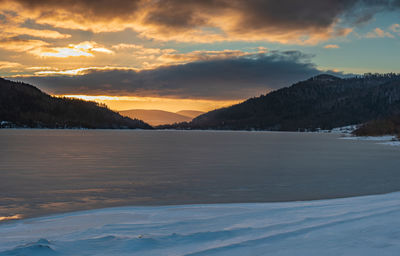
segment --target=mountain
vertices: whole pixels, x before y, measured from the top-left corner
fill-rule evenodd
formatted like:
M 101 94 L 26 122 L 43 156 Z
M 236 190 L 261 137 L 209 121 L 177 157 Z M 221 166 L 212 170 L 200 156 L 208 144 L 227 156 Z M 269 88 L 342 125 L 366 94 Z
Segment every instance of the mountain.
M 201 111 L 191 110 L 182 110 L 175 113 L 186 116 L 193 118 L 194 118 L 202 114 L 203 114 L 205 113 Z
M 193 119 L 192 117 L 183 115 L 176 113 L 166 111 L 158 110 L 131 109 L 133 110 L 131 110 L 119 111 L 120 114 L 127 117 L 140 119 L 152 125 L 157 125 L 170 124 L 182 122 L 188 122 L 192 120 Z
M 330 75 L 320 75 L 297 83 L 289 87 L 283 88 L 261 96 L 249 99 L 239 104 L 226 108 L 218 109 L 199 116 L 188 123 L 184 123 L 162 128 L 195 129 L 259 130 L 271 130 L 290 131 L 324 129 L 330 129 L 347 125 L 364 123 L 374 119 L 384 118 L 400 112 L 400 75 L 392 74 L 367 74 L 363 76 L 344 79 Z
M 151 126 L 139 120 L 134 120 L 120 115 L 108 109 L 105 105 L 101 105 L 94 102 L 90 102 L 76 99 L 53 97 L 28 84 L 10 81 L 0 78 L 0 127 L 13 127 L 66 128 L 74 128 L 78 127 L 83 128 L 131 128 L 151 129 Z

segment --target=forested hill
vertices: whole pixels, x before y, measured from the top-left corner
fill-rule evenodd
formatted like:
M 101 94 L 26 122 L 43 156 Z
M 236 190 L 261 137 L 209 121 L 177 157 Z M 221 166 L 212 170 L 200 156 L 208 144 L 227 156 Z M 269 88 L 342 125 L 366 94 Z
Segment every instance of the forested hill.
M 142 121 L 136 119 L 134 120 L 120 115 L 97 103 L 74 99 L 53 97 L 28 84 L 14 82 L 0 78 L 0 127 L 29 127 L 33 128 L 37 127 L 42 128 L 131 128 L 151 129 L 152 127 Z
M 393 74 L 375 75 L 370 74 L 359 77 L 344 79 L 329 75 L 320 75 L 256 98 L 252 98 L 242 103 L 230 107 L 212 111 L 195 118 L 192 122 L 173 125 L 167 128 L 194 129 L 213 129 L 246 130 L 252 129 L 259 130 L 273 130 L 290 131 L 322 129 L 327 129 L 366 122 L 374 119 L 387 117 L 400 112 L 400 75 Z

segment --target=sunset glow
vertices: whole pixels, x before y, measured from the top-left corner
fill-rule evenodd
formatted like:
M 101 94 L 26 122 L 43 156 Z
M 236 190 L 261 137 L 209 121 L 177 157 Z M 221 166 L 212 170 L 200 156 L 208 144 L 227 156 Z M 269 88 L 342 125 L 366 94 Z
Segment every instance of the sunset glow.
M 134 255 L 280 256 L 315 255 L 397 255 L 400 250 L 400 191 L 400 142 L 400 0 L 57 0 L 0 0 L 0 255 Z
M 120 96 L 100 96 L 78 95 L 60 95 L 57 97 L 64 97 L 81 99 L 89 101 L 94 101 L 98 103 L 106 104 L 109 108 L 117 111 L 133 109 L 161 109 L 167 111 L 173 112 L 177 112 L 183 110 L 189 110 L 208 111 L 223 107 L 231 106 L 240 102 L 240 100 L 223 101 L 184 99 L 159 98 L 153 97 L 142 97 Z
M 119 99 L 101 99 L 113 109 L 136 108 L 176 109 L 179 104 L 183 104 L 183 108 L 207 110 L 237 102 L 250 97 L 254 97 L 324 72 L 342 76 L 375 72 L 398 72 L 400 29 L 398 11 L 399 7 L 394 0 L 377 1 L 312 1 L 307 4 L 297 1 L 222 1 L 169 1 L 165 5 L 162 1 L 140 0 L 131 1 L 118 0 L 111 4 L 106 1 L 67 0 L 57 1 L 0 0 L 0 76 L 30 83 L 53 95 L 108 95 Z M 132 98 L 122 100 L 125 95 Z

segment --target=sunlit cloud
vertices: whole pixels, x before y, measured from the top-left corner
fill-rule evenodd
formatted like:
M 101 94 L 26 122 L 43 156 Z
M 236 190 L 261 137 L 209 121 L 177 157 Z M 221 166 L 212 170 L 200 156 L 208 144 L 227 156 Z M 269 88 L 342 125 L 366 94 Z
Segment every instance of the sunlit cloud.
M 340 48 L 339 45 L 333 44 L 327 44 L 329 45 L 325 45 L 324 48 L 329 49 L 336 49 Z
M 394 38 L 394 35 L 389 32 L 385 31 L 380 28 L 375 28 L 373 31 L 369 32 L 364 36 L 367 38 L 383 38 L 387 37 L 390 38 Z
M 170 49 L 147 48 L 141 45 L 120 45 L 112 47 L 115 51 L 116 58 L 120 58 L 120 54 L 127 58 L 131 57 L 143 61 L 141 65 L 137 67 L 121 66 L 91 66 L 66 69 L 48 66 L 41 66 L 25 67 L 27 74 L 19 76 L 32 76 L 30 75 L 41 76 L 67 75 L 71 76 L 84 75 L 93 71 L 94 70 L 102 71 L 113 70 L 128 70 L 137 71 L 150 70 L 162 67 L 167 67 L 173 65 L 184 64 L 199 61 L 206 61 L 228 59 L 267 53 L 269 51 L 264 47 L 256 47 L 249 51 L 234 50 L 228 49 L 217 51 L 202 50 L 185 53 L 176 53 L 176 50 Z M 56 51 L 50 47 L 41 47 L 30 51 L 32 53 L 42 57 L 51 57 L 48 55 L 52 54 L 56 55 L 60 58 L 64 52 Z M 70 53 L 76 49 L 72 47 L 66 52 L 65 57 L 81 56 L 81 51 L 78 47 L 78 51 Z M 90 52 L 86 52 L 91 49 L 86 47 L 83 56 L 91 57 L 95 56 Z M 125 50 L 131 51 L 133 52 L 124 52 Z
M 400 36 L 400 24 L 394 24 L 390 26 L 390 30 L 395 33 L 398 33 Z
M 124 71 L 130 70 L 134 71 L 138 71 L 140 70 L 136 68 L 126 67 L 119 67 L 106 66 L 102 67 L 89 67 L 73 69 L 60 70 L 47 67 L 42 68 L 40 67 L 36 67 L 37 70 L 41 70 L 35 72 L 34 75 L 39 76 L 63 75 L 75 76 L 78 75 L 84 75 L 90 73 L 94 71 L 99 71 L 120 70 L 126 70 Z
M 28 67 L 25 69 L 30 70 L 51 70 L 55 69 L 53 67 L 45 66 L 35 66 L 31 67 Z
M 133 54 L 138 55 L 156 55 L 167 54 L 172 53 L 177 51 L 174 49 L 169 49 L 153 48 L 149 48 L 142 45 L 121 43 L 113 46 L 111 47 L 113 48 L 120 51 L 129 51 Z
M 69 44 L 68 47 L 42 47 L 31 50 L 30 53 L 42 57 L 54 57 L 58 58 L 77 57 L 81 56 L 86 57 L 94 57 L 94 53 L 99 52 L 97 53 L 113 54 L 114 52 L 110 50 L 95 42 L 86 41 L 78 44 Z
M 10 38 L 12 39 L 8 39 L 2 40 L 0 42 L 0 48 L 3 49 L 11 51 L 20 52 L 30 52 L 36 49 L 47 46 L 50 44 L 46 42 L 41 40 L 31 40 L 29 39 L 27 40 L 15 38 Z
M 1 36 L 3 39 L 21 36 L 25 36 L 24 35 L 38 38 L 49 39 L 64 39 L 69 38 L 72 36 L 68 34 L 63 34 L 59 32 L 54 30 L 44 29 L 37 29 L 25 27 L 23 23 L 27 20 L 17 14 L 19 13 L 12 12 L 8 12 L 0 9 L 0 24 Z
M 33 29 L 21 27 L 11 27 L 8 25 L 6 26 L 2 26 L 1 28 L 3 32 L 3 33 L 7 33 L 9 37 L 24 35 L 32 36 L 33 37 L 55 39 L 62 39 L 69 38 L 72 36 L 68 34 L 62 34 L 57 31 L 49 30 L 43 30 Z
M 4 61 L 0 61 L 0 69 L 6 69 L 15 68 L 23 66 L 22 64 L 13 62 Z
M 329 0 L 324 1 L 312 0 L 306 2 L 285 0 L 278 2 L 274 0 L 257 1 L 225 0 L 200 1 L 194 0 L 181 1 L 177 0 L 162 1 L 142 0 L 115 0 L 111 6 L 108 1 L 72 0 L 62 0 L 58 1 L 48 0 L 35 1 L 25 0 L 0 0 L 0 8 L 16 13 L 20 19 L 26 19 L 34 20 L 37 24 L 48 25 L 58 28 L 77 29 L 96 33 L 122 31 L 130 28 L 143 37 L 164 41 L 197 42 L 208 43 L 218 41 L 262 41 L 277 42 L 285 44 L 316 44 L 334 38 L 348 35 L 356 25 L 370 21 L 376 13 L 395 9 L 399 7 L 391 1 L 343 0 L 345 1 Z M 376 12 L 371 13 L 372 8 Z
M 217 51 L 194 51 L 187 53 L 165 54 L 159 57 L 158 60 L 161 60 L 162 62 L 169 63 L 185 63 L 197 61 L 204 61 L 209 60 L 224 59 L 243 56 L 254 54 L 254 52 L 246 52 L 239 50 L 233 50 L 225 49 L 227 50 Z

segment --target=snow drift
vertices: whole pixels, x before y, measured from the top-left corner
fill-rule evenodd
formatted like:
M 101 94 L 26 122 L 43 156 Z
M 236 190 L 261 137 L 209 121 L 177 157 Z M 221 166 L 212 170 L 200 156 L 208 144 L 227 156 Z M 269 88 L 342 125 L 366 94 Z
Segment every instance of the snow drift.
M 400 250 L 400 192 L 390 194 L 316 201 L 279 203 L 221 204 L 148 207 L 122 207 L 71 213 L 40 218 L 20 220 L 0 225 L 0 255 L 176 255 L 354 255 L 396 255 Z

